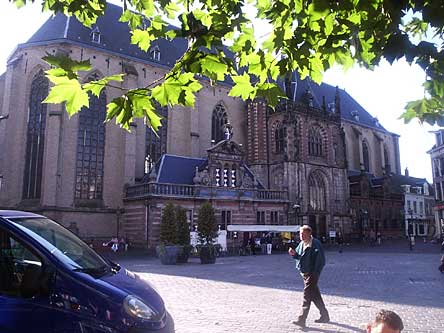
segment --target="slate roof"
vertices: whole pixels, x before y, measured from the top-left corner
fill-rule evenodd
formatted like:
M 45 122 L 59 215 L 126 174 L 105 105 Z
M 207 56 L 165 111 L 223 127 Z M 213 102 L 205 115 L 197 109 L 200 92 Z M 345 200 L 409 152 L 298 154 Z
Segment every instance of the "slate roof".
M 195 175 L 195 170 L 197 166 L 200 169 L 203 165 L 207 163 L 207 158 L 195 158 L 165 154 L 161 158 L 157 174 L 157 182 L 160 183 L 181 184 L 188 185 L 194 185 L 193 179 Z
M 306 103 L 306 92 L 310 91 L 313 97 L 313 107 L 322 108 L 324 97 L 325 99 L 326 108 L 330 104 L 334 105 L 336 93 L 336 87 L 325 83 L 319 85 L 308 78 L 301 80 L 297 74 L 293 72 L 291 81 L 298 83 L 291 85 L 291 92 L 288 94 L 295 99 L 293 100 L 298 103 Z M 351 123 L 376 129 L 382 132 L 390 133 L 369 113 L 351 96 L 343 89 L 338 88 L 339 93 L 341 117 L 344 120 Z M 359 120 L 355 119 L 353 112 L 357 112 Z M 283 80 L 279 80 L 278 82 L 281 87 L 283 87 Z M 296 86 L 296 91 L 294 90 Z
M 151 42 L 151 47 L 158 46 L 161 53 L 160 62 L 152 59 L 149 52 L 145 52 L 130 43 L 130 31 L 127 23 L 118 21 L 122 11 L 122 7 L 108 3 L 104 16 L 99 17 L 92 29 L 85 27 L 74 17 L 68 17 L 60 13 L 48 19 L 26 43 L 20 44 L 19 48 L 24 46 L 45 45 L 53 43 L 67 42 L 86 47 L 94 48 L 154 65 L 164 67 L 171 67 L 175 62 L 185 51 L 187 47 L 187 41 L 179 37 L 172 42 L 162 39 Z M 354 99 L 344 89 L 339 89 L 341 116 L 343 120 L 376 129 L 383 132 L 389 133 L 382 125 L 375 123 L 375 118 L 371 115 Z M 297 81 L 296 95 L 293 90 L 291 94 L 296 96 L 295 102 L 304 102 L 306 90 L 310 90 L 313 96 L 314 107 L 322 108 L 323 96 L 327 105 L 335 101 L 336 88 L 326 83 L 318 85 L 307 78 L 301 81 L 295 72 L 292 81 Z M 100 32 L 100 43 L 93 42 L 91 34 L 93 30 Z M 359 115 L 359 121 L 351 113 L 357 111 Z M 230 80 L 226 79 L 224 83 L 230 84 Z M 170 25 L 171 30 L 177 28 Z M 228 57 L 230 52 L 226 50 Z M 278 81 L 282 85 L 282 80 Z
M 98 18 L 96 23 L 91 29 L 83 26 L 75 17 L 68 17 L 60 13 L 48 19 L 32 37 L 25 43 L 20 45 L 32 46 L 56 42 L 66 42 L 67 40 L 74 44 L 82 45 L 133 58 L 166 66 L 171 67 L 175 62 L 185 51 L 187 47 L 187 41 L 182 38 L 177 38 L 173 43 L 163 39 L 159 39 L 151 43 L 151 47 L 158 46 L 161 52 L 160 62 L 150 58 L 150 54 L 139 49 L 137 46 L 130 43 L 130 31 L 127 23 L 118 21 L 122 12 L 122 8 L 111 3 L 107 3 L 105 15 Z M 100 43 L 92 42 L 91 31 L 97 28 L 100 33 Z
M 159 183 L 178 184 L 183 185 L 194 185 L 193 179 L 195 175 L 196 166 L 200 172 L 202 170 L 208 165 L 208 158 L 196 158 L 181 156 L 166 154 L 164 154 L 156 165 L 157 177 L 156 182 Z M 252 171 L 248 168 L 246 164 L 243 164 L 247 175 L 252 179 L 256 179 L 259 189 L 265 189 L 262 183 L 254 175 Z M 143 181 L 146 182 L 147 178 Z

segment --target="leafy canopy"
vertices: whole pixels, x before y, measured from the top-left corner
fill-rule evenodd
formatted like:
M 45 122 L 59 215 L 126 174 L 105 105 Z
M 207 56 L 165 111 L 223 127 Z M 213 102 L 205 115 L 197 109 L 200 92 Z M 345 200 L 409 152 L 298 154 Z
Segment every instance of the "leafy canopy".
M 302 78 L 309 76 L 316 82 L 321 83 L 323 72 L 337 63 L 346 69 L 356 64 L 371 69 L 384 58 L 391 63 L 403 57 L 411 64 L 418 64 L 425 71 L 424 98 L 407 104 L 403 118 L 407 122 L 416 117 L 431 124 L 438 123 L 443 126 L 444 102 L 444 52 L 443 48 L 444 4 L 442 0 L 220 0 L 124 0 L 120 21 L 127 22 L 131 30 L 131 42 L 146 51 L 154 39 L 161 38 L 169 40 L 180 37 L 188 40 L 188 49 L 164 77 L 146 86 L 131 90 L 123 90 L 122 95 L 109 103 L 107 120 L 114 118 L 126 129 L 134 117 L 147 117 L 155 130 L 160 124 L 160 117 L 156 114 L 154 105 L 169 106 L 178 105 L 193 107 L 196 94 L 203 86 L 198 81 L 205 77 L 213 84 L 230 77 L 233 83 L 229 96 L 246 98 L 265 97 L 273 107 L 283 94 L 274 82 L 278 77 L 296 70 Z M 47 57 L 47 62 L 56 67 L 46 72 L 54 86 L 45 102 L 52 103 L 66 102 L 67 111 L 71 114 L 78 112 L 82 106 L 88 106 L 87 92 L 98 93 L 99 88 L 122 79 L 120 75 L 104 78 L 94 83 L 81 85 L 78 81 L 78 71 L 90 68 L 89 62 L 79 62 L 62 57 Z M 104 14 L 106 0 L 43 0 L 43 10 L 73 15 L 85 25 L 91 27 L 98 17 Z M 259 22 L 267 22 L 269 31 L 262 39 L 255 36 L 254 29 Z M 177 29 L 168 29 L 170 19 L 178 19 Z M 12 0 L 19 6 L 25 5 L 27 0 Z M 424 40 L 428 33 L 433 35 L 432 41 Z

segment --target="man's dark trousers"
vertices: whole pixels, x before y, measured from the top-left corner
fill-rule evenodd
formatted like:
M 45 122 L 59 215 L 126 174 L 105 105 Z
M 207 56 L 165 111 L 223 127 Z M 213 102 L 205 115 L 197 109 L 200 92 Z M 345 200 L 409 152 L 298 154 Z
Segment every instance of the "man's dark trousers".
M 302 309 L 302 313 L 299 317 L 299 319 L 305 321 L 308 315 L 311 303 L 312 301 L 319 310 L 322 317 L 328 317 L 328 312 L 321 296 L 318 284 L 319 275 L 315 273 L 302 273 L 304 283 L 303 302 Z

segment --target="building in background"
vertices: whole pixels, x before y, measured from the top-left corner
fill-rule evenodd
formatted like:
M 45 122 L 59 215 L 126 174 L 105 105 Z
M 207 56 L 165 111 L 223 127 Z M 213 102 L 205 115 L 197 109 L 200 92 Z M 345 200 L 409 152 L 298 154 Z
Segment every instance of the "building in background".
M 444 129 L 440 129 L 440 130 L 432 132 L 435 136 L 435 145 L 427 152 L 430 154 L 432 165 L 433 183 L 434 187 L 435 201 L 434 210 L 436 230 L 436 235 L 442 239 L 444 236 Z
M 396 179 L 397 183 L 401 186 L 404 197 L 405 234 L 407 236 L 418 236 L 420 237 L 435 236 L 437 231 L 436 227 L 434 214 L 433 210 L 434 206 L 434 192 L 432 186 L 428 183 L 426 179 L 410 177 L 407 168 L 406 169 L 405 176 L 398 176 Z

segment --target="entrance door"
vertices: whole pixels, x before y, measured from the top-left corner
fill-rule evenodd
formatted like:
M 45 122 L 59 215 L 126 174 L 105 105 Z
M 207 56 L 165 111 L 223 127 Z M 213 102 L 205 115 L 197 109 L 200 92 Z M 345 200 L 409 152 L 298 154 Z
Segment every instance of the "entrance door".
M 326 216 L 324 215 L 322 215 L 318 217 L 319 225 L 319 236 L 320 238 L 325 237 L 327 240 L 327 227 Z
M 312 229 L 312 235 L 317 238 L 317 230 L 316 215 L 309 215 L 309 224 Z

